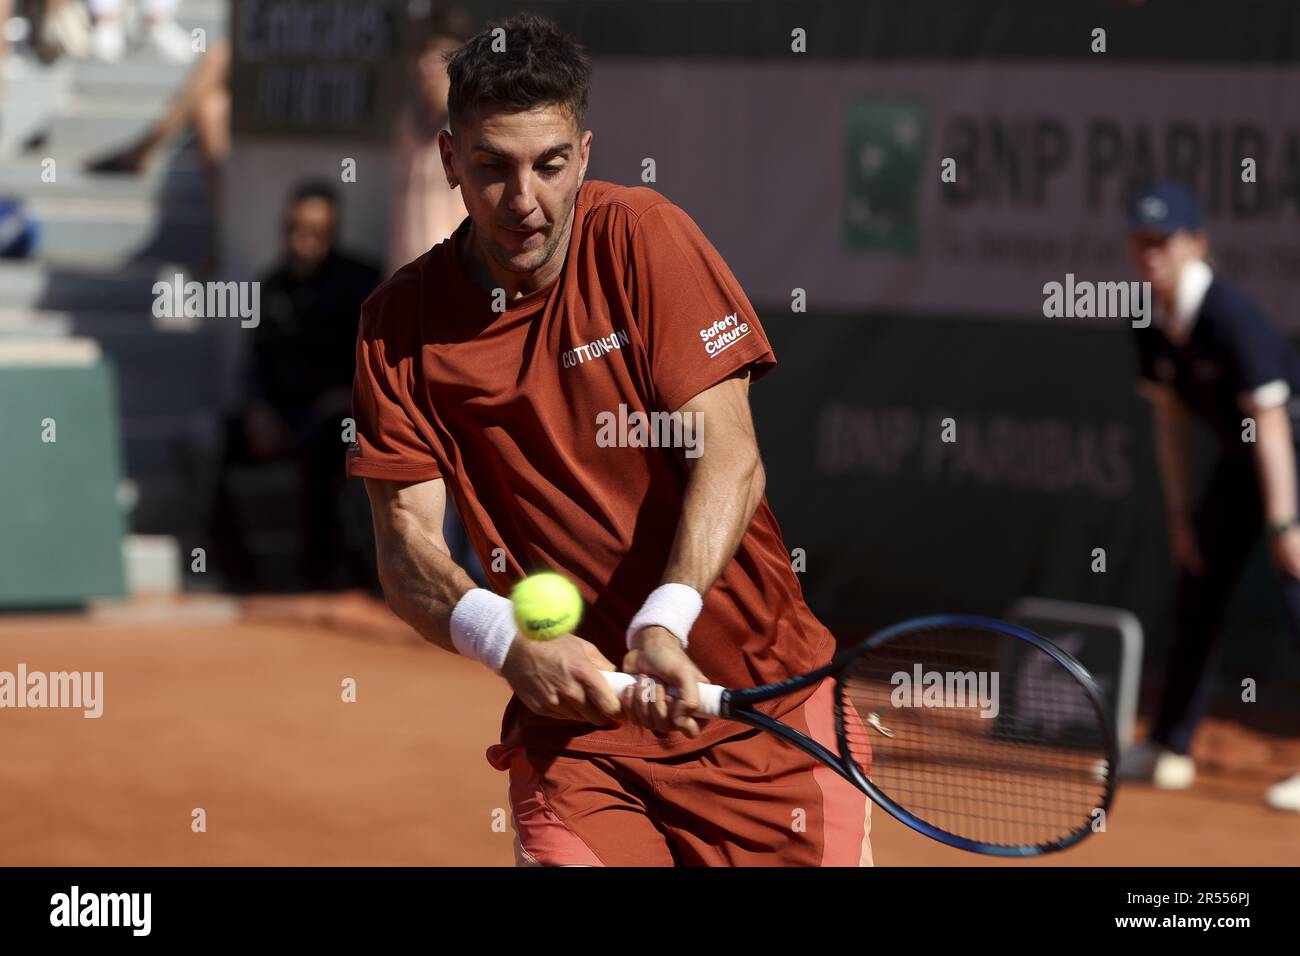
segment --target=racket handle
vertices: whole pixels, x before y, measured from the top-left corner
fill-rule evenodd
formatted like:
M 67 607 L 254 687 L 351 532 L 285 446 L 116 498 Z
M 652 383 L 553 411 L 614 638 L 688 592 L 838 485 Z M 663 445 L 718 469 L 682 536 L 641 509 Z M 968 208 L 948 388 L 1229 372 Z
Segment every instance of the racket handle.
M 703 716 L 716 717 L 721 715 L 722 695 L 725 689 L 719 685 L 699 683 L 698 688 L 700 703 L 697 713 Z M 637 676 L 615 671 L 601 671 L 614 691 L 619 694 L 628 687 L 635 685 Z M 673 688 L 668 688 L 668 694 L 675 698 L 679 696 Z

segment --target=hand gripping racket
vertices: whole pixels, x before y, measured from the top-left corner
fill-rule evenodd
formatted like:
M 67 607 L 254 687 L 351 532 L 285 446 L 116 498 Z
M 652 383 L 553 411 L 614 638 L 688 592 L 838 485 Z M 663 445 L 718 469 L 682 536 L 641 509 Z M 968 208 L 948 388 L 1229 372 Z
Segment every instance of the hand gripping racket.
M 988 618 L 953 615 L 910 620 L 872 635 L 818 670 L 774 684 L 743 690 L 700 684 L 701 715 L 720 717 L 763 729 L 829 765 L 902 823 L 929 837 L 958 848 L 996 856 L 1033 856 L 1063 850 L 1103 825 L 1114 795 L 1117 743 L 1099 691 L 1091 675 L 1071 656 L 1029 630 Z M 794 728 L 754 708 L 827 679 L 835 680 L 834 708 L 838 754 Z M 616 692 L 636 683 L 634 675 L 604 672 Z

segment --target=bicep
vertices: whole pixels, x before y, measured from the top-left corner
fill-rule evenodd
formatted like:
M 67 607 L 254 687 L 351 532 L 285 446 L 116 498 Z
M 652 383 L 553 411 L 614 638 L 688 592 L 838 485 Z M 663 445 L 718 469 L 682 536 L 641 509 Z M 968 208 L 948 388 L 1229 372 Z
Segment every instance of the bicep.
M 712 460 L 716 463 L 726 463 L 751 470 L 760 492 L 766 481 L 748 397 L 750 374 L 743 371 L 701 392 L 684 403 L 678 411 L 684 416 L 690 414 L 695 423 L 693 433 L 696 437 L 698 454 L 686 456 L 687 467 L 691 471 L 711 448 L 718 451 Z
M 446 492 L 444 479 L 438 478 L 410 483 L 379 479 L 365 478 L 365 484 L 371 507 L 377 543 L 381 556 L 387 549 L 409 542 L 428 542 L 444 553 L 449 553 L 443 535 L 443 522 L 446 505 Z
M 677 412 L 683 415 L 693 415 L 702 425 L 705 432 L 710 430 L 720 438 L 731 440 L 746 440 L 756 446 L 756 436 L 748 396 L 750 375 L 747 371 L 743 371 L 699 393 L 682 404 Z

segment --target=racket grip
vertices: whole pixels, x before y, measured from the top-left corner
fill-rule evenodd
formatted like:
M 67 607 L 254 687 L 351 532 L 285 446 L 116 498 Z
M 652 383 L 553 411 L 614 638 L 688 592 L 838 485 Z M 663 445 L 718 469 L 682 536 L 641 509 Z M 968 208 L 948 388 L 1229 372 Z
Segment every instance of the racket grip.
M 700 703 L 697 714 L 710 717 L 721 716 L 722 693 L 726 689 L 719 685 L 699 683 L 698 688 Z M 635 685 L 637 676 L 615 671 L 601 671 L 614 691 L 619 694 L 628 687 Z M 679 696 L 673 688 L 668 688 L 669 695 L 675 698 Z

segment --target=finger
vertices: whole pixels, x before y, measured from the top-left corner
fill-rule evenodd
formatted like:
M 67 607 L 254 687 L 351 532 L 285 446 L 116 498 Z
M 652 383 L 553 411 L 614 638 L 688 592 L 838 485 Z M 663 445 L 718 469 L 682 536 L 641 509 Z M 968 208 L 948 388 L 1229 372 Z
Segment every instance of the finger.
M 575 707 L 572 693 L 561 690 L 551 694 L 549 698 L 544 698 L 538 701 L 536 706 L 530 705 L 530 709 L 542 716 L 560 720 L 580 721 L 585 719 Z
M 594 724 L 598 726 L 608 722 L 605 716 L 590 701 L 587 688 L 582 682 L 580 677 L 576 677 L 560 692 L 560 697 L 565 710 L 573 715 L 572 719 Z
M 647 710 L 647 698 L 653 691 L 647 683 L 648 679 L 643 675 L 639 675 L 635 683 L 629 691 L 630 697 L 630 712 L 638 725 L 645 727 L 650 727 L 650 720 Z
M 636 708 L 642 725 L 652 729 L 666 731 L 666 708 L 663 703 L 665 689 L 650 675 L 640 675 L 636 688 Z
M 635 724 L 638 722 L 634 710 L 635 684 L 624 689 L 620 695 L 620 702 L 622 706 L 622 714 L 625 719 Z
M 584 695 L 568 697 L 564 702 L 563 710 L 568 714 L 567 719 L 593 724 L 600 726 L 608 723 L 607 718 L 596 708 L 590 705 Z
M 653 693 L 646 705 L 646 711 L 650 721 L 650 726 L 661 732 L 669 732 L 673 729 L 670 714 L 671 699 L 669 695 L 667 686 L 656 681 L 653 685 Z
M 643 726 L 644 715 L 638 707 L 639 689 L 638 684 L 634 683 L 622 691 L 620 696 L 623 707 L 623 716 L 634 725 Z
M 586 653 L 588 658 L 595 666 L 598 670 L 607 671 L 617 670 L 618 668 L 593 644 L 581 638 L 577 638 L 581 643 Z
M 605 726 L 611 723 L 611 718 L 601 711 L 599 708 L 588 703 L 580 707 L 580 712 L 584 721 L 599 727 Z
M 678 699 L 673 701 L 670 709 L 669 718 L 674 728 L 681 730 L 690 719 L 694 710 L 686 701 Z
M 700 734 L 701 730 L 699 723 L 693 717 L 687 717 L 676 729 L 689 738 L 695 738 Z
M 578 672 L 575 676 L 585 689 L 587 703 L 605 719 L 616 717 L 621 714 L 622 708 L 619 697 L 604 677 L 601 670 L 593 668 L 592 670 Z
M 693 712 L 699 708 L 699 686 L 702 676 L 692 667 L 685 667 L 680 672 L 672 674 L 669 683 L 677 690 L 677 702 L 681 703 L 686 711 Z
M 558 705 L 558 700 L 555 702 L 550 702 L 544 699 L 534 699 L 532 700 L 524 699 L 525 706 L 532 712 L 541 716 L 554 716 L 554 712 Z

